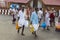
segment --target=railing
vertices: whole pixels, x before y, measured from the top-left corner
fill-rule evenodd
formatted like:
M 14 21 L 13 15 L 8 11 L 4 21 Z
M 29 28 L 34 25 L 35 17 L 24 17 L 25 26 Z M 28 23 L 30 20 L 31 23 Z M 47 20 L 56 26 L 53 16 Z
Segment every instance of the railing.
M 9 9 L 0 9 L 0 14 L 9 15 L 11 15 L 11 13 Z

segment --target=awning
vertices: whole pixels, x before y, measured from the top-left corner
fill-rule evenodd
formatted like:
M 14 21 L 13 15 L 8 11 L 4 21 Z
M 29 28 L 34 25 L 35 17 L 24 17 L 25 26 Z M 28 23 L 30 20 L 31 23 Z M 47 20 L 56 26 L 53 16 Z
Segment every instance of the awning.
M 31 0 L 4 0 L 7 2 L 11 2 L 22 3 L 27 3 Z
M 60 6 L 60 0 L 42 0 L 42 2 L 46 5 L 55 5 Z

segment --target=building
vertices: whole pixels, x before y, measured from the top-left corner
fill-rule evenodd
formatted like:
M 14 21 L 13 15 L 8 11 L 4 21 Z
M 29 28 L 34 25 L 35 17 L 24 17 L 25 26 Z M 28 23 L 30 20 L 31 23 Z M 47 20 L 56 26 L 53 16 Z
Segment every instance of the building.
M 42 5 L 45 10 L 48 6 L 50 9 L 52 8 L 56 8 L 55 9 L 57 12 L 60 8 L 60 0 L 42 0 L 42 4 L 44 5 Z
M 19 4 L 19 5 L 30 6 L 30 7 L 42 8 L 42 3 L 41 0 L 2 0 L 2 1 L 0 1 L 0 4 L 3 4 L 4 3 L 4 6 L 3 7 L 5 7 L 5 8 L 9 8 L 11 4 Z M 1 2 L 3 2 L 3 3 L 1 3 Z M 1 6 L 2 7 L 2 6 Z M 6 7 L 5 6 L 6 6 Z
M 60 8 L 60 0 L 0 0 L 0 6 L 1 4 L 0 8 L 1 7 L 9 8 L 11 4 L 17 4 L 27 6 L 33 7 L 46 9 L 47 7 L 52 8 L 56 8 L 54 9 L 59 10 Z

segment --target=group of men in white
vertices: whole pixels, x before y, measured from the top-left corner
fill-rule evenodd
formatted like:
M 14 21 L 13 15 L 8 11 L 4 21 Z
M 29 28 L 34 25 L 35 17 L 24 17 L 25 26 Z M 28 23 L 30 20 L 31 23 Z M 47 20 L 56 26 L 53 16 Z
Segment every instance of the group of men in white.
M 17 31 L 19 33 L 19 30 L 22 28 L 22 32 L 21 32 L 21 35 L 24 35 L 23 31 L 24 32 L 24 29 L 25 27 L 28 27 L 29 23 L 32 23 L 33 26 L 34 28 L 34 32 L 32 34 L 35 34 L 35 36 L 37 36 L 36 32 L 38 29 L 41 23 L 41 21 L 44 18 L 45 23 L 45 21 L 48 29 L 48 26 L 50 26 L 50 18 L 49 18 L 49 12 L 47 10 L 45 10 L 45 16 L 43 16 L 43 11 L 42 11 L 42 8 L 39 9 L 38 11 L 36 12 L 35 8 L 32 9 L 31 13 L 30 13 L 30 17 L 29 20 L 27 20 L 26 9 L 23 8 L 19 9 L 19 11 L 18 11 L 15 9 L 13 10 L 13 15 L 14 15 L 13 20 L 14 20 L 15 17 L 18 23 L 19 29 Z M 59 16 L 60 16 L 60 11 L 59 11 Z M 30 20 L 30 21 L 29 20 Z M 15 21 L 14 22 L 15 22 Z

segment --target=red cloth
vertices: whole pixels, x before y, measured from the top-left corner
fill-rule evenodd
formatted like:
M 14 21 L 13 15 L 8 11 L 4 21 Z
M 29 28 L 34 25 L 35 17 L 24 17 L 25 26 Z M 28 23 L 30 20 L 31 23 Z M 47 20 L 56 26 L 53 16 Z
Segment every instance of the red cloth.
M 54 19 L 55 17 L 53 13 L 51 13 L 50 16 L 51 19 Z
M 50 15 L 50 22 L 54 22 L 55 18 L 54 14 L 52 12 Z

